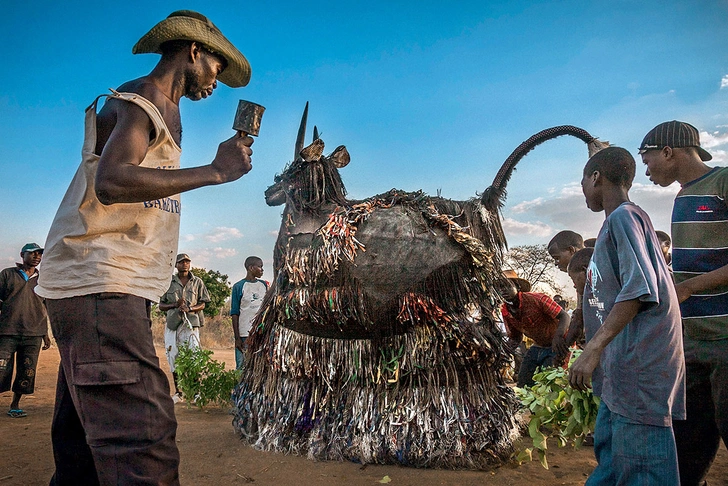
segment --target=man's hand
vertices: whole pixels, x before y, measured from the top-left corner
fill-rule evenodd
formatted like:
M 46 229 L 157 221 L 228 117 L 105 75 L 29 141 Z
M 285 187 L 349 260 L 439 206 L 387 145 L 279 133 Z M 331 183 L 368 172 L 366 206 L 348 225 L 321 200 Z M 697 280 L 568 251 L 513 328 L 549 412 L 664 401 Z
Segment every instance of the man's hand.
M 690 279 L 675 285 L 675 288 L 677 295 L 679 303 L 682 303 L 692 296 L 693 292 L 689 285 Z
M 587 346 L 583 352 L 573 363 L 569 371 L 569 382 L 573 389 L 584 391 L 591 387 L 591 381 L 592 375 L 599 363 L 601 353 L 594 351 Z
M 44 335 L 43 338 L 43 343 L 42 350 L 46 350 L 50 348 L 51 344 L 51 343 L 50 339 L 48 335 Z
M 239 133 L 219 145 L 217 153 L 211 165 L 217 172 L 221 183 L 237 180 L 252 169 L 251 161 L 253 138 L 249 136 L 243 136 Z
M 514 354 L 515 354 L 518 348 L 522 341 L 509 338 L 506 342 L 506 348 L 509 353 Z
M 575 343 L 583 331 L 583 308 L 576 308 L 572 314 L 568 330 L 565 338 L 567 345 L 571 346 Z
M 235 348 L 238 349 L 242 354 L 244 351 L 244 343 L 243 339 L 239 336 L 236 336 L 235 339 Z
M 556 355 L 557 357 L 562 358 L 566 356 L 569 351 L 569 347 L 563 335 L 557 332 L 552 341 L 552 350 Z

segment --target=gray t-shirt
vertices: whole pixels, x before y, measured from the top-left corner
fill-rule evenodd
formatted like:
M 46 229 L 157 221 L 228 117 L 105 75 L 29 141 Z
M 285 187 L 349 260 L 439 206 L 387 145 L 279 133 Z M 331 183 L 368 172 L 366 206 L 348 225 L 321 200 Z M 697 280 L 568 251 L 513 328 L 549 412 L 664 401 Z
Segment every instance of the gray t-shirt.
M 669 427 L 672 419 L 685 419 L 685 371 L 680 314 L 677 296 L 650 219 L 643 210 L 630 201 L 619 206 L 605 221 L 598 235 L 593 255 L 588 268 L 583 303 L 585 331 L 588 342 L 606 319 L 613 306 L 617 302 L 639 299 L 643 304 L 638 313 L 605 349 L 592 379 L 594 393 L 604 401 L 611 411 L 643 424 Z

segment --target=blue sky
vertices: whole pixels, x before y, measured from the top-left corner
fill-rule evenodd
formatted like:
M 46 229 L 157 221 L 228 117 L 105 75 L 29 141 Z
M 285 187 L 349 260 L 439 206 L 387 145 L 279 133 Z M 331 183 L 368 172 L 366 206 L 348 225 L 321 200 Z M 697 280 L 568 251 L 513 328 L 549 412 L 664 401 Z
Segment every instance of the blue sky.
M 59 203 L 79 163 L 83 132 L 83 111 L 100 93 L 151 71 L 159 56 L 131 54 L 131 47 L 147 30 L 175 9 L 194 9 L 206 14 L 247 57 L 254 71 L 248 88 L 231 89 L 221 84 L 212 97 L 199 102 L 181 101 L 184 132 L 182 165 L 188 167 L 210 163 L 219 142 L 233 135 L 231 127 L 238 99 L 249 99 L 267 107 L 259 137 L 254 144 L 253 171 L 236 182 L 184 194 L 179 251 L 190 253 L 194 264 L 228 273 L 232 282 L 243 277 L 243 258 L 254 253 L 265 259 L 265 278 L 271 279 L 272 250 L 282 208 L 268 208 L 262 193 L 292 156 L 296 130 L 305 101 L 310 101 L 310 123 L 318 125 L 329 151 L 344 143 L 353 160 L 341 173 L 351 198 L 362 198 L 394 188 L 424 191 L 455 199 L 467 199 L 486 188 L 507 156 L 524 140 L 544 128 L 565 124 L 580 126 L 601 139 L 631 150 L 639 166 L 631 197 L 651 214 L 656 228 L 669 231 L 671 201 L 678 187 L 659 188 L 648 182 L 636 150 L 644 134 L 657 123 L 675 118 L 688 121 L 700 129 L 704 146 L 715 156 L 712 165 L 728 165 L 728 1 L 556 2 L 436 2 L 432 1 L 294 2 L 269 0 L 265 2 L 61 2 L 12 2 L 0 19 L 0 36 L 6 49 L 0 73 L 5 81 L 0 89 L 0 209 L 0 264 L 7 267 L 17 260 L 20 247 L 28 241 L 43 243 Z M 571 229 L 595 237 L 604 216 L 587 210 L 578 183 L 587 154 L 585 144 L 574 138 L 560 138 L 538 147 L 521 162 L 510 182 L 503 220 L 510 245 L 546 243 L 559 229 Z

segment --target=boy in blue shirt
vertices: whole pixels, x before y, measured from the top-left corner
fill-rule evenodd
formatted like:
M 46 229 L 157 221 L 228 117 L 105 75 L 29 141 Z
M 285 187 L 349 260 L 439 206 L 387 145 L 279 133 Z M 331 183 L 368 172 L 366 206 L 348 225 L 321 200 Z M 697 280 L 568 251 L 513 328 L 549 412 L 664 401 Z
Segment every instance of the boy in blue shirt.
M 249 256 L 244 263 L 247 273 L 245 278 L 234 284 L 232 291 L 230 312 L 235 339 L 235 350 L 236 368 L 241 369 L 244 363 L 244 349 L 245 341 L 252 327 L 252 322 L 260 307 L 268 287 L 268 282 L 260 279 L 263 274 L 263 260 L 256 256 Z
M 601 402 L 595 429 L 595 453 L 598 464 L 586 484 L 630 484 L 653 485 L 679 484 L 677 456 L 671 420 L 685 418 L 685 368 L 682 347 L 682 334 L 677 296 L 650 219 L 644 211 L 629 200 L 628 193 L 635 175 L 635 161 L 626 149 L 610 146 L 591 157 L 585 167 L 581 183 L 587 206 L 594 212 L 605 212 L 606 219 L 599 233 L 586 275 L 583 310 L 587 343 L 582 354 L 572 365 L 569 378 L 572 387 L 583 391 L 590 383 Z

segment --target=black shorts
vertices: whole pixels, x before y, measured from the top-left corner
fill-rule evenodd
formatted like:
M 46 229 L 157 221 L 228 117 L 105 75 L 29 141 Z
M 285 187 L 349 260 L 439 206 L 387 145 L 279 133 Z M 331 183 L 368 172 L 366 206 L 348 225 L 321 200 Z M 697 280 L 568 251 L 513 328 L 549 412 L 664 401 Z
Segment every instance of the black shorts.
M 17 367 L 14 381 L 12 385 L 12 391 L 21 394 L 32 394 L 34 390 L 37 363 L 42 343 L 42 336 L 10 336 L 0 335 L 0 392 L 5 392 L 11 390 L 11 384 L 14 368 Z

